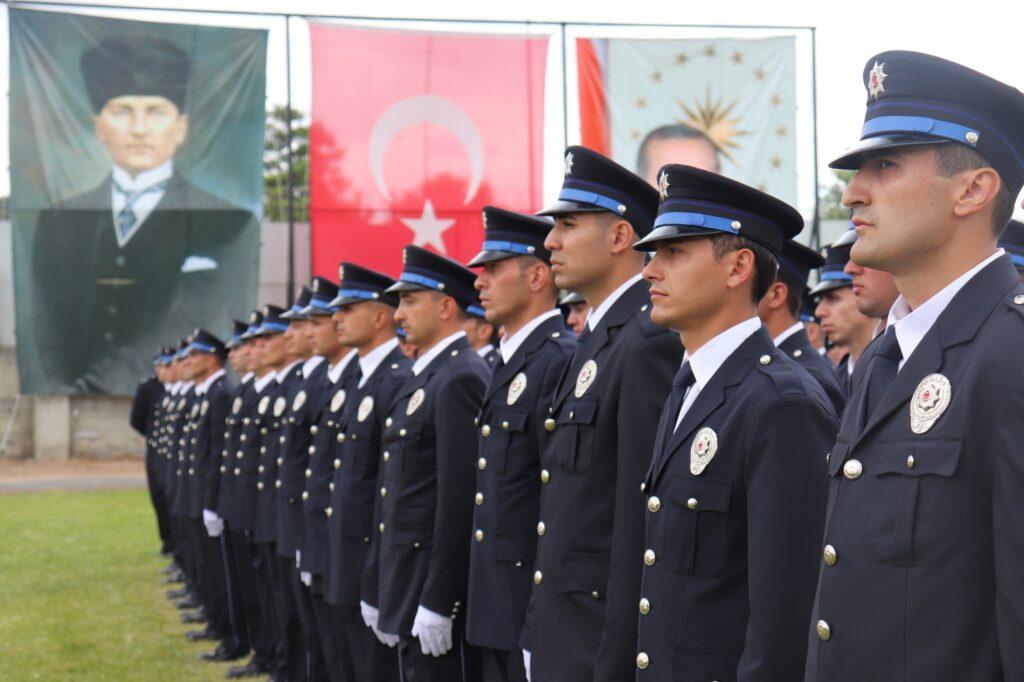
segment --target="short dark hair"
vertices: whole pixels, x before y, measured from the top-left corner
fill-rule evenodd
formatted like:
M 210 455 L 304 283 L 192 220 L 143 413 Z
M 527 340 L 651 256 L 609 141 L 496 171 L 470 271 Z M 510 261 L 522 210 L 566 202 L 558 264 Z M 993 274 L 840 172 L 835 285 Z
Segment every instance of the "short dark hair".
M 795 318 L 799 318 L 802 305 L 802 291 L 798 288 L 793 286 L 782 278 L 778 278 L 787 288 L 786 306 L 790 314 Z
M 675 123 L 661 126 L 648 132 L 638 149 L 637 162 L 637 175 L 646 176 L 648 169 L 648 163 L 646 154 L 649 144 L 655 141 L 677 139 L 696 139 L 705 141 L 715 151 L 716 162 L 718 158 L 718 149 L 704 133 L 684 123 Z
M 985 168 L 992 168 L 992 164 L 976 150 L 959 143 L 945 143 L 936 145 L 936 170 L 941 177 L 949 177 L 964 171 Z M 1000 188 L 993 203 L 993 231 L 996 238 L 1000 237 L 1012 217 L 1015 205 L 1015 198 L 1000 176 Z
M 776 256 L 765 247 L 738 235 L 724 234 L 711 237 L 715 260 L 719 260 L 728 253 L 744 249 L 750 250 L 753 254 L 755 261 L 754 265 L 755 269 L 752 285 L 751 298 L 755 306 L 760 302 L 776 279 L 778 271 L 778 262 Z

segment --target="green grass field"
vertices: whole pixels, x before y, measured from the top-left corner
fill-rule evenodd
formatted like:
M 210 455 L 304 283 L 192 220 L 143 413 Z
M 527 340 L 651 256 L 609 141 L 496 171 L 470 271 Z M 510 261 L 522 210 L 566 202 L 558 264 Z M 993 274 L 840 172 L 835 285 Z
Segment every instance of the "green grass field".
M 145 682 L 192 680 L 223 680 L 228 665 L 202 662 L 196 658 L 200 652 L 214 648 L 215 642 L 189 643 L 183 635 L 191 626 L 181 625 L 178 611 L 165 599 L 160 571 L 168 562 L 157 554 L 158 541 L 153 514 L 145 491 L 120 491 L 0 495 L 0 679 L 4 681 L 125 680 Z

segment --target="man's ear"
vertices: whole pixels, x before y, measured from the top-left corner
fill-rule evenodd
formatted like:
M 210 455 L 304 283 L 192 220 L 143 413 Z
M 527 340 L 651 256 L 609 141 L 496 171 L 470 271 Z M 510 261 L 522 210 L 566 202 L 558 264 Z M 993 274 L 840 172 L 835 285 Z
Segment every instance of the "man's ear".
M 954 198 L 953 210 L 955 215 L 962 218 L 969 216 L 983 209 L 993 203 L 1002 186 L 1002 182 L 998 174 L 993 168 L 985 167 L 963 172 L 963 183 L 957 185 L 957 194 Z
M 627 221 L 623 220 L 616 220 L 608 229 L 608 243 L 610 252 L 616 254 L 632 250 L 632 246 L 638 240 L 637 235 L 631 224 Z

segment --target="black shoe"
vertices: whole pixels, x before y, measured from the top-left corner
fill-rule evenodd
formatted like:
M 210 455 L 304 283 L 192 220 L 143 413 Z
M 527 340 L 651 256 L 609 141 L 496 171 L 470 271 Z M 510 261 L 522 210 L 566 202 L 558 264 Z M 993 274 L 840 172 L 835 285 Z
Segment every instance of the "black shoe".
M 176 600 L 184 598 L 190 596 L 191 592 L 187 587 L 183 587 L 178 589 L 170 589 L 165 592 L 166 597 L 171 600 Z
M 227 647 L 222 644 L 213 651 L 200 653 L 197 659 L 204 661 L 222 662 L 239 660 L 248 654 L 248 649 L 241 649 L 233 650 Z
M 168 585 L 185 583 L 186 579 L 183 573 L 179 572 L 177 573 L 173 573 L 162 579 L 162 584 Z
M 259 664 L 255 660 L 251 660 L 244 666 L 230 667 L 225 676 L 229 679 L 234 679 L 248 677 L 254 677 L 263 675 L 268 672 L 267 668 Z
M 178 566 L 173 559 L 165 568 L 161 570 L 161 574 L 166 576 L 181 572 Z
M 208 628 L 205 629 L 186 632 L 186 637 L 190 642 L 205 641 L 215 641 L 220 638 Z
M 180 601 L 174 603 L 175 607 L 180 610 L 184 610 L 195 609 L 199 608 L 201 605 L 199 601 L 193 597 L 187 597 Z
M 184 624 L 197 624 L 206 622 L 206 617 L 204 611 L 201 609 L 197 609 L 193 611 L 187 611 L 182 614 L 181 621 Z

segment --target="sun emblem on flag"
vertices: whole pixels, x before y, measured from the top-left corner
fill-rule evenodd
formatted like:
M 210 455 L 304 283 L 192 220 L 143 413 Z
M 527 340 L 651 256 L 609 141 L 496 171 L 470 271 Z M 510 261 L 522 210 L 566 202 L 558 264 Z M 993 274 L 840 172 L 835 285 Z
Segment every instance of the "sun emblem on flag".
M 736 161 L 731 152 L 740 147 L 735 138 L 748 135 L 750 131 L 738 130 L 739 119 L 734 116 L 734 110 L 738 103 L 738 99 L 726 104 L 721 98 L 714 99 L 709 84 L 704 101 L 695 101 L 691 107 L 677 99 L 678 104 L 687 117 L 676 120 L 702 133 L 715 148 L 724 156 L 735 163 Z
M 564 172 L 565 176 L 571 175 L 572 168 L 574 161 L 573 154 L 574 153 L 570 152 L 565 155 L 565 163 Z
M 667 172 L 662 171 L 659 177 L 658 182 L 658 187 L 660 196 L 662 200 L 666 200 L 668 196 L 669 181 L 668 180 Z
M 869 94 L 877 101 L 884 91 L 884 81 L 888 75 L 884 71 L 884 62 L 881 64 L 875 62 L 869 74 L 868 78 Z

